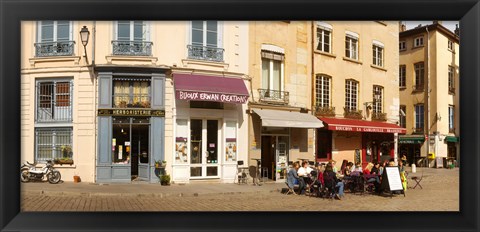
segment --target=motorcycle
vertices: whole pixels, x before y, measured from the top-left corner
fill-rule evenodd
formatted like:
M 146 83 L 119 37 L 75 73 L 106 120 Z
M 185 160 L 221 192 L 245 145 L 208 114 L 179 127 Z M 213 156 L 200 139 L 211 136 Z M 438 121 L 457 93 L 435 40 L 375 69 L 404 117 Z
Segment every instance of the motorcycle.
M 53 162 L 50 160 L 48 160 L 44 167 L 40 169 L 36 169 L 36 163 L 29 163 L 27 160 L 21 167 L 21 174 L 20 178 L 21 182 L 38 181 L 42 181 L 45 176 L 47 177 L 48 182 L 52 184 L 56 184 L 60 182 L 61 178 L 61 176 L 60 172 L 54 169 L 53 166 Z

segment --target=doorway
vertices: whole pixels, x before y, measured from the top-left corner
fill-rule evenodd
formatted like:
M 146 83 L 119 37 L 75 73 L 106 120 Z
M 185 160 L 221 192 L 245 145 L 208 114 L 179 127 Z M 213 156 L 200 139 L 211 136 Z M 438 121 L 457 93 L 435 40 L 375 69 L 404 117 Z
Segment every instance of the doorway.
M 279 135 L 262 135 L 262 140 L 261 161 L 262 167 L 266 167 L 268 170 L 268 178 L 278 182 L 285 181 L 287 173 L 288 166 L 289 136 Z
M 219 120 L 191 119 L 190 128 L 190 145 L 191 149 L 190 156 L 190 179 L 215 178 L 219 177 L 219 144 Z

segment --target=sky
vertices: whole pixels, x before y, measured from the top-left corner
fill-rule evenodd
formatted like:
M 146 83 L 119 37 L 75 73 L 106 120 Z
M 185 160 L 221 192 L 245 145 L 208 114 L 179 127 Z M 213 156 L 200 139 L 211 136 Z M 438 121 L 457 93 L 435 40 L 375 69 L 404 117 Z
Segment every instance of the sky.
M 432 21 L 404 21 L 406 24 L 406 28 L 407 30 L 412 29 L 416 27 L 420 24 L 422 24 L 422 26 L 430 24 L 432 24 Z M 455 29 L 455 25 L 458 24 L 460 28 L 460 26 L 459 21 L 442 21 L 442 25 L 444 26 L 453 32 Z

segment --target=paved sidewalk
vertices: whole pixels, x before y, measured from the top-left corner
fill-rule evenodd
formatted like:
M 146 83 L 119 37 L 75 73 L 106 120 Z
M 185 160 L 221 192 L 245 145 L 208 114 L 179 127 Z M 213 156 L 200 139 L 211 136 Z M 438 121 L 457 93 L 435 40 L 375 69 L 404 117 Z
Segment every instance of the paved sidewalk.
M 284 183 L 267 182 L 261 186 L 255 186 L 251 184 L 236 184 L 222 183 L 200 182 L 196 182 L 185 184 L 172 184 L 169 186 L 162 186 L 158 183 L 137 182 L 127 183 L 115 183 L 103 184 L 85 183 L 83 182 L 77 183 L 67 182 L 56 184 L 50 184 L 47 182 L 43 182 L 21 183 L 21 192 L 24 193 L 34 194 L 35 193 L 44 195 L 55 196 L 65 195 L 66 196 L 78 195 L 87 196 L 145 196 L 166 197 L 173 196 L 177 197 L 188 196 L 195 196 L 211 194 L 247 194 L 278 192 L 285 187 Z

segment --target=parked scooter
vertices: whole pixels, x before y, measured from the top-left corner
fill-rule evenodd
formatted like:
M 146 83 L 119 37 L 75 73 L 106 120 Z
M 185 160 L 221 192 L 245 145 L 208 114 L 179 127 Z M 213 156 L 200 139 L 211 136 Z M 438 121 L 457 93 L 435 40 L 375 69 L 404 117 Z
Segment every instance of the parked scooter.
M 51 160 L 48 160 L 44 167 L 40 169 L 36 169 L 36 163 L 29 163 L 27 160 L 21 167 L 21 174 L 20 178 L 21 182 L 38 181 L 42 181 L 45 175 L 47 178 L 48 182 L 52 184 L 56 184 L 60 182 L 61 178 L 61 173 L 53 168 L 53 164 Z

